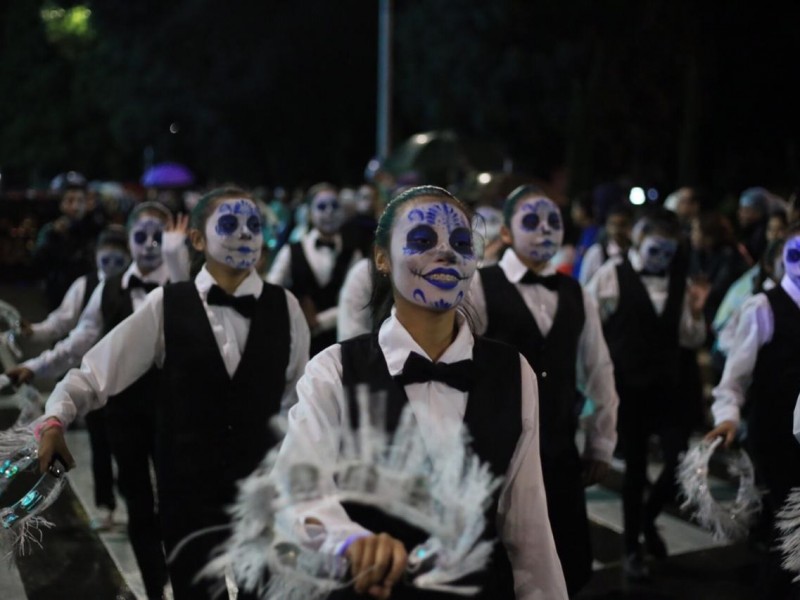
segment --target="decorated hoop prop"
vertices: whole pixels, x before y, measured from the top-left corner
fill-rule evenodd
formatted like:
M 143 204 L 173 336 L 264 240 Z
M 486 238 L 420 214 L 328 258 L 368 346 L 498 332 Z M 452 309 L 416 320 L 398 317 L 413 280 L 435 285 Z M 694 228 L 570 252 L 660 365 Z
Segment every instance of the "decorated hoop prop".
M 479 593 L 479 587 L 456 584 L 457 580 L 486 568 L 495 540 L 484 540 L 485 508 L 501 482 L 468 448 L 464 430 L 449 440 L 423 440 L 411 409 L 406 406 L 394 435 L 387 433 L 385 425 L 385 395 L 370 395 L 364 387 L 355 392 L 359 414 L 357 430 L 343 425 L 340 456 L 335 460 L 321 455 L 312 440 L 294 439 L 291 454 L 272 450 L 253 474 L 241 482 L 238 498 L 231 511 L 234 531 L 223 549 L 201 574 L 219 578 L 228 572 L 239 585 L 265 599 L 319 599 L 351 583 L 347 558 L 320 552 L 301 536 L 297 515 L 311 503 L 348 502 L 371 507 L 427 532 L 428 540 L 409 551 L 405 584 L 422 589 L 467 596 Z M 351 423 L 349 415 L 343 414 L 342 423 Z M 269 584 L 263 584 L 269 572 Z
M 710 531 L 716 541 L 735 541 L 745 537 L 755 517 L 761 509 L 761 495 L 755 485 L 754 469 L 748 454 L 743 450 L 732 452 L 726 457 L 729 475 L 740 479 L 735 500 L 728 506 L 721 504 L 712 496 L 708 480 L 708 465 L 710 457 L 723 440 L 719 437 L 710 442 L 703 441 L 695 445 L 687 452 L 678 469 L 678 480 L 684 500 L 680 508 L 690 510 L 695 520 L 704 528 Z
M 9 377 L 4 374 L 0 374 L 0 391 L 13 390 L 6 401 L 16 405 L 20 412 L 13 426 L 14 427 L 27 425 L 43 415 L 45 402 L 42 396 L 36 388 L 28 384 L 22 384 L 16 388 Z
M 17 342 L 17 339 L 21 332 L 22 317 L 16 308 L 4 301 L 0 300 L 0 343 L 6 346 L 17 359 L 22 358 L 22 352 Z

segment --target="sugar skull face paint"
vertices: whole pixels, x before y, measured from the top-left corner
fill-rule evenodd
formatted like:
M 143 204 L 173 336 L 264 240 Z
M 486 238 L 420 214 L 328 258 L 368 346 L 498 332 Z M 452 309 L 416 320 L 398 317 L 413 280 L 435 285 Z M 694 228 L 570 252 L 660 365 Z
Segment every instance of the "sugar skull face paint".
M 476 215 L 474 219 L 474 226 L 478 231 L 483 233 L 486 242 L 489 243 L 499 238 L 501 229 L 503 222 L 503 215 L 502 211 L 496 208 L 488 206 L 481 206 L 476 209 Z
M 562 245 L 564 232 L 561 214 L 556 204 L 546 197 L 541 197 L 530 196 L 519 201 L 511 221 L 511 230 L 513 242 L 513 247 L 519 256 L 541 262 L 550 260 L 558 251 Z
M 450 203 L 422 198 L 421 201 L 410 202 L 398 211 L 391 233 L 390 255 L 392 267 L 392 282 L 397 292 L 410 302 L 436 310 L 447 310 L 457 305 L 464 297 L 477 266 L 472 234 L 469 221 L 462 211 Z
M 677 241 L 673 239 L 653 234 L 645 237 L 640 246 L 638 251 L 642 262 L 643 270 L 650 272 L 659 272 L 666 271 L 670 266 L 677 251 Z
M 341 226 L 344 218 L 344 214 L 336 193 L 332 190 L 324 190 L 317 193 L 311 201 L 310 210 L 310 219 L 312 226 L 324 234 L 331 235 L 337 232 Z
M 249 270 L 256 264 L 260 256 L 263 243 L 262 236 L 262 222 L 260 213 L 254 202 L 245 198 L 229 198 L 221 201 L 214 212 L 206 222 L 205 233 L 208 254 L 216 261 L 236 269 Z
M 784 247 L 783 254 L 784 272 L 795 285 L 800 289 L 800 235 L 796 235 L 786 240 Z
M 99 249 L 96 254 L 96 264 L 98 269 L 106 279 L 122 272 L 126 269 L 130 261 L 128 256 L 124 251 L 113 249 Z
M 164 221 L 145 214 L 132 225 L 129 235 L 129 244 L 132 256 L 140 270 L 149 272 L 158 268 L 163 263 L 162 252 L 162 239 L 164 228 Z

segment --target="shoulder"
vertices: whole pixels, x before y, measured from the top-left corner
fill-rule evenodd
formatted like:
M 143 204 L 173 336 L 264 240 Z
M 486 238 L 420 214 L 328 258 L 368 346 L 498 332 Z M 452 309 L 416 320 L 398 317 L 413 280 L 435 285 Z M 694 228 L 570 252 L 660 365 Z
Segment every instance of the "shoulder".
M 512 364 L 516 361 L 516 357 L 520 354 L 514 346 L 498 340 L 476 335 L 474 338 L 474 346 L 473 351 L 476 361 L 480 361 L 490 359 L 495 363 L 511 360 Z
M 342 349 L 340 344 L 335 344 L 326 348 L 310 359 L 305 368 L 303 379 L 305 379 L 307 384 L 328 384 L 341 385 L 342 375 Z

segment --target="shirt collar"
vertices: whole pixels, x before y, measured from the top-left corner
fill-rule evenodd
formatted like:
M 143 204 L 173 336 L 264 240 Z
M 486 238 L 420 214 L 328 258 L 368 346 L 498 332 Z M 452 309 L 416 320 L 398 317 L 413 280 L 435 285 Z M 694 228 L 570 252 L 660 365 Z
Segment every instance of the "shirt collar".
M 800 288 L 790 279 L 788 275 L 783 275 L 781 282 L 781 286 L 784 290 L 792 299 L 800 308 Z
M 383 353 L 391 376 L 400 374 L 410 353 L 415 352 L 424 357 L 430 358 L 409 333 L 396 317 L 394 307 L 390 317 L 381 325 L 378 336 L 379 345 Z M 458 331 L 453 342 L 445 351 L 437 362 L 450 363 L 472 358 L 474 342 L 474 338 L 465 318 L 460 312 L 456 310 L 456 322 Z
M 257 299 L 262 293 L 264 282 L 252 268 L 248 275 L 239 285 L 234 292 L 234 296 L 254 295 Z M 195 278 L 195 285 L 202 296 L 206 296 L 212 285 L 218 285 L 218 283 L 204 265 Z
M 158 268 L 150 272 L 146 276 L 142 274 L 135 261 L 133 261 L 123 275 L 121 282 L 123 289 L 127 289 L 131 276 L 135 276 L 144 282 L 156 283 L 160 285 L 165 285 L 169 279 L 169 273 L 166 264 L 162 263 Z
M 308 246 L 315 249 L 316 242 L 321 236 L 320 232 L 316 228 L 312 228 L 307 235 L 306 238 Z M 332 236 L 336 251 L 338 252 L 341 251 L 342 246 L 341 233 L 337 233 Z
M 513 283 L 518 283 L 528 271 L 528 267 L 523 263 L 516 253 L 513 248 L 507 248 L 498 264 L 503 271 L 509 281 Z M 543 276 L 547 276 L 555 274 L 556 270 L 551 261 L 537 274 Z

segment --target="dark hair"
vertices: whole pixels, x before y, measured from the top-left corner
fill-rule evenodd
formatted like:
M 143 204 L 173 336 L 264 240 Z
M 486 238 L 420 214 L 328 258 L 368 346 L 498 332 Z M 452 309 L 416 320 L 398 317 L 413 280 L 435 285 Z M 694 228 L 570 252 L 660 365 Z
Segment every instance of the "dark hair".
M 128 241 L 128 235 L 125 227 L 118 225 L 109 225 L 99 234 L 96 245 L 98 249 L 102 247 L 111 247 L 125 252 L 129 252 Z
M 320 182 L 311 186 L 307 191 L 305 195 L 305 200 L 307 204 L 310 204 L 316 195 L 324 191 L 331 191 L 338 195 L 338 188 L 331 183 L 327 182 Z
M 681 236 L 680 224 L 676 215 L 670 211 L 661 207 L 654 207 L 642 214 L 634 226 L 633 239 L 636 245 L 640 244 L 642 239 L 646 236 L 655 234 L 680 240 Z
M 440 187 L 429 185 L 423 185 L 410 188 L 395 196 L 386 206 L 378 221 L 375 234 L 374 248 L 380 248 L 389 253 L 391 240 L 391 231 L 398 210 L 407 203 L 419 198 L 428 197 L 439 198 L 446 202 L 452 203 L 470 219 L 472 215 L 469 209 L 451 193 Z M 372 284 L 372 292 L 368 306 L 372 314 L 373 327 L 376 331 L 389 315 L 393 303 L 392 286 L 388 277 L 378 271 L 373 252 L 370 262 L 370 272 Z
M 202 196 L 190 214 L 190 228 L 199 230 L 204 235 L 205 227 L 208 220 L 215 210 L 220 200 L 233 197 L 250 199 L 255 202 L 253 195 L 241 188 L 231 186 L 227 187 L 217 188 L 208 192 Z M 199 272 L 205 262 L 205 255 L 190 245 L 190 273 L 193 278 Z
M 794 221 L 788 225 L 788 228 L 786 233 L 785 240 L 787 240 L 800 234 L 800 220 Z
M 513 217 L 517 202 L 524 197 L 531 195 L 537 195 L 546 196 L 543 190 L 537 185 L 533 184 L 527 184 L 516 187 L 506 198 L 503 205 L 503 214 L 504 222 L 507 227 L 511 226 L 511 221 Z
M 725 216 L 717 212 L 710 212 L 701 215 L 698 219 L 698 227 L 703 237 L 708 238 L 713 248 L 716 249 L 726 246 L 735 246 L 735 240 L 732 226 Z
M 768 244 L 759 261 L 759 268 L 756 275 L 753 279 L 753 286 L 752 290 L 755 295 L 763 290 L 763 285 L 770 276 L 774 275 L 773 268 L 775 261 L 782 252 L 786 239 L 777 239 Z
M 146 201 L 135 206 L 129 215 L 127 222 L 127 228 L 129 229 L 138 218 L 144 214 L 156 215 L 165 222 L 169 222 L 172 217 L 171 211 L 161 203 L 152 201 Z

